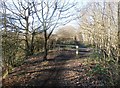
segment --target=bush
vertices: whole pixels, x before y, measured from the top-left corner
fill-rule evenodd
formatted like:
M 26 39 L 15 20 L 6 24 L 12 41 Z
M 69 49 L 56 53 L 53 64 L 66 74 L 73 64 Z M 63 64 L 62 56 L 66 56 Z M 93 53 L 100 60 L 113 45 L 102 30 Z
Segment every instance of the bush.
M 102 51 L 95 50 L 94 51 L 90 56 L 90 58 L 94 58 L 101 59 L 104 57 L 102 53 L 100 52 Z
M 115 64 L 116 63 L 111 60 L 105 61 L 100 61 L 97 59 L 92 59 L 88 62 L 90 62 L 89 67 L 90 65 L 90 69 L 87 73 L 87 75 L 90 77 L 94 77 L 98 79 L 96 80 L 103 82 L 101 83 L 105 85 L 103 86 L 115 86 L 117 82 L 118 74 L 117 65 Z

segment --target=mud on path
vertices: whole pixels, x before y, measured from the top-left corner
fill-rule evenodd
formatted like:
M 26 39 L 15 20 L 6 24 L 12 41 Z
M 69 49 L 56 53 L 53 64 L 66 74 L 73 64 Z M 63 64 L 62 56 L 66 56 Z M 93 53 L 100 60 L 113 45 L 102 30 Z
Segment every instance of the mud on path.
M 87 66 L 83 64 L 83 63 L 85 56 L 88 57 L 90 53 L 90 50 L 87 50 L 87 47 L 85 50 L 81 51 L 80 52 L 80 56 L 77 56 L 76 58 L 75 51 L 67 50 L 57 51 L 53 51 L 48 55 L 49 61 L 47 61 L 41 62 L 43 61 L 39 60 L 43 58 L 41 56 L 33 57 L 32 57 L 25 61 L 25 62 L 22 66 L 18 67 L 17 67 L 11 72 L 7 78 L 3 80 L 3 87 L 7 87 L 24 86 L 39 86 L 40 88 L 55 87 L 60 87 L 67 86 L 71 87 L 80 86 L 86 86 L 91 87 L 99 83 L 95 81 L 94 83 L 93 80 L 95 80 L 94 77 L 91 78 L 87 76 L 87 72 L 90 68 Z

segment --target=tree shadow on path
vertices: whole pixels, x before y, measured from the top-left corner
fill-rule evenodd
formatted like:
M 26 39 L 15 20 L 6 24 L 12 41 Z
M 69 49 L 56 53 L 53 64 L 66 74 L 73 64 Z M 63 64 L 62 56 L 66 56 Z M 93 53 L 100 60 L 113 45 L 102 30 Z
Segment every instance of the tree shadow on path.
M 79 81 L 81 73 L 84 70 L 80 67 L 79 63 L 80 65 L 80 63 L 76 61 L 71 61 L 74 60 L 76 58 L 75 51 L 69 50 L 62 50 L 64 51 L 60 51 L 59 54 L 55 56 L 52 60 L 41 62 L 39 64 L 39 60 L 37 63 L 37 59 L 35 63 L 36 64 L 30 63 L 29 63 L 28 67 L 24 68 L 24 70 L 20 69 L 23 71 L 19 72 L 18 70 L 19 74 L 18 73 L 14 76 L 18 75 L 18 78 L 17 78 L 13 80 L 15 81 L 11 82 L 13 87 L 18 86 L 37 86 L 41 88 L 52 87 L 60 87 L 58 88 L 65 86 L 77 86 L 79 85 L 80 87 L 81 83 Z M 11 74 L 11 79 L 13 76 L 13 74 Z M 14 80 L 18 80 L 19 78 L 19 81 L 17 82 Z

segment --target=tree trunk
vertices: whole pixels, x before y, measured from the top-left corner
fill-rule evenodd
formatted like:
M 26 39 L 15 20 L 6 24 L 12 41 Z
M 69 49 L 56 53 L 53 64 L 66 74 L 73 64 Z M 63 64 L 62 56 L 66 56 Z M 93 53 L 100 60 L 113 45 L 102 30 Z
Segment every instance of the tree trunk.
M 118 59 L 117 59 L 119 66 L 120 64 L 120 2 L 118 2 Z
M 48 51 L 47 46 L 47 39 L 48 41 L 47 36 L 47 31 L 45 29 L 44 34 L 44 40 L 45 38 L 44 43 L 44 55 L 43 60 L 47 60 Z
M 118 2 L 118 36 L 117 34 L 118 38 L 118 47 L 117 45 L 118 53 L 117 57 L 118 67 L 118 77 L 117 86 L 120 86 L 120 2 Z
M 29 55 L 29 47 L 27 35 L 25 37 L 25 57 L 27 58 Z
M 45 41 L 44 50 L 44 55 L 43 59 L 46 60 L 47 60 L 48 51 L 47 48 L 47 41 Z
M 32 36 L 30 48 L 30 55 L 33 55 L 34 53 L 34 44 L 33 46 L 34 42 L 34 38 L 35 34 L 33 31 Z
M 28 20 L 29 18 L 27 15 L 25 19 L 26 23 L 26 27 L 25 32 L 26 30 L 25 36 L 25 40 L 26 44 L 25 42 L 26 46 L 25 44 L 26 48 L 26 59 L 29 55 L 30 57 L 30 52 L 29 48 L 30 48 L 29 44 L 28 40 L 29 42 L 28 38 L 29 34 L 28 36 L 29 24 Z

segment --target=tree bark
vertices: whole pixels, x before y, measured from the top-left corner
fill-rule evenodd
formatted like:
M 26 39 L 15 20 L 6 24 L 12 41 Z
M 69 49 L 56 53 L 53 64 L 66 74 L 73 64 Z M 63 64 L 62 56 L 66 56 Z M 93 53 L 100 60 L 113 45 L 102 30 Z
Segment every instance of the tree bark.
M 47 35 L 47 31 L 45 29 L 44 34 L 44 40 L 45 38 L 44 43 L 44 55 L 43 60 L 47 60 L 48 51 L 47 46 L 47 39 L 48 41 Z
M 118 2 L 118 61 L 117 59 L 119 66 L 120 64 L 120 2 Z
M 118 2 L 118 36 L 117 34 L 118 38 L 118 47 L 117 45 L 118 53 L 117 57 L 118 69 L 118 77 L 117 86 L 120 86 L 120 2 Z
M 33 55 L 34 53 L 34 42 L 35 32 L 33 32 L 32 35 L 31 43 L 30 48 L 30 55 Z

